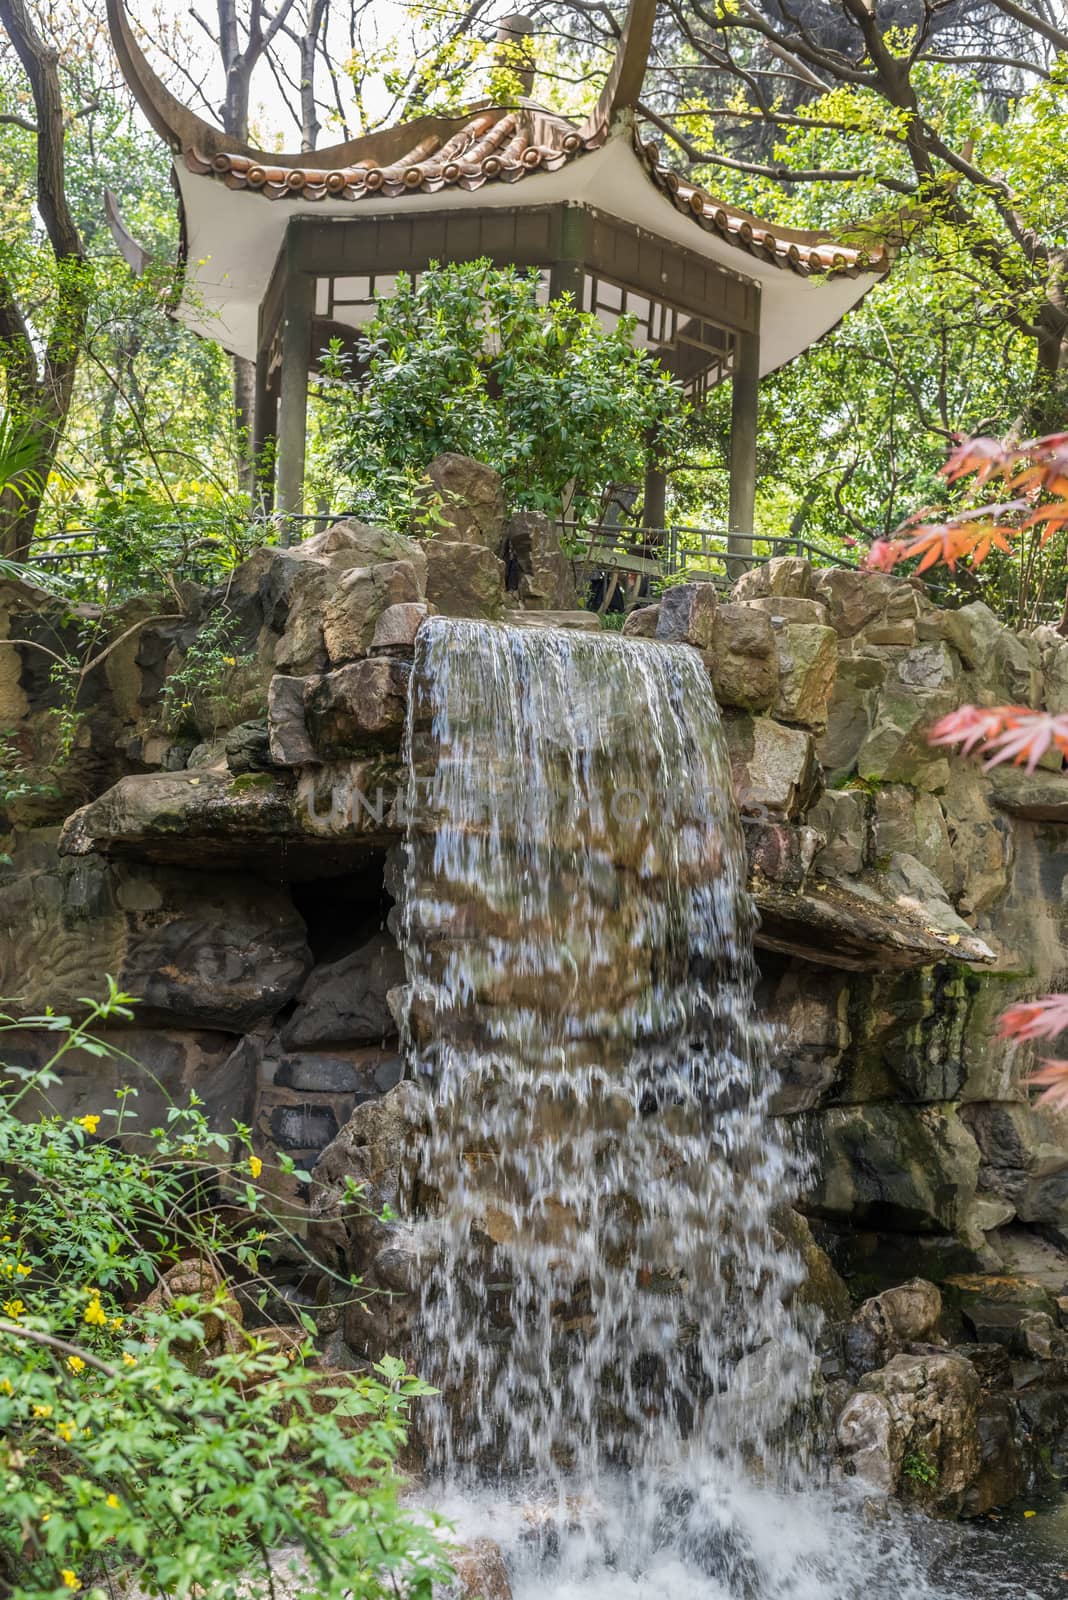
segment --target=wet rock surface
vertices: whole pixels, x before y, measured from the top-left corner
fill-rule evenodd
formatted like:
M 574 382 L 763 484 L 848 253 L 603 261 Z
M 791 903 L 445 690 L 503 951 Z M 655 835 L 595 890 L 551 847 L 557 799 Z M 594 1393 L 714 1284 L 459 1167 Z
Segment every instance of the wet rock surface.
M 808 1266 L 813 1302 L 842 1334 L 835 1382 L 856 1398 L 843 1449 L 899 1494 L 948 1514 L 975 1515 L 1043 1484 L 1068 1464 L 1068 1135 L 1064 1119 L 1027 1103 L 1028 1056 L 996 1038 L 996 1017 L 1009 1003 L 1062 986 L 1068 965 L 1064 773 L 981 769 L 926 744 L 931 720 L 960 704 L 998 697 L 1068 711 L 1068 643 L 1048 628 L 1017 637 L 980 603 L 942 611 L 914 584 L 878 574 L 816 569 L 790 556 L 747 572 L 727 595 L 691 582 L 629 612 L 623 631 L 638 653 L 670 640 L 699 652 L 723 716 L 758 911 L 762 1001 L 782 1079 L 775 1106 L 816 1154 L 799 1221 L 782 1232 Z M 514 605 L 521 625 L 599 626 L 577 603 L 574 570 L 545 517 L 507 513 L 486 470 L 451 461 L 438 470 L 445 527 L 431 540 L 346 519 L 294 548 L 256 551 L 221 592 L 190 587 L 123 606 L 101 635 L 115 646 L 85 681 L 70 758 L 54 766 L 60 695 L 38 643 L 65 648 L 95 615 L 22 583 L 0 582 L 0 639 L 29 641 L 0 649 L 0 709 L 33 782 L 0 813 L 0 987 L 19 1016 L 99 993 L 105 971 L 143 998 L 133 1023 L 113 1035 L 146 1068 L 139 1083 L 144 1126 L 194 1090 L 217 1125 L 248 1124 L 264 1156 L 283 1148 L 315 1176 L 317 1248 L 382 1291 L 371 1312 L 347 1311 L 339 1338 L 362 1357 L 402 1338 L 409 1296 L 433 1251 L 426 1239 L 351 1211 L 340 1199 L 346 1173 L 375 1200 L 396 1196 L 399 1151 L 421 1136 L 418 1109 L 402 1073 L 396 1017 L 403 972 L 384 883 L 385 852 L 403 836 L 407 774 L 399 764 L 411 652 L 430 611 L 493 619 Z M 210 695 L 169 721 L 160 699 L 206 626 L 226 615 L 228 665 Z M 80 1116 L 119 1085 L 118 1068 L 81 1053 L 65 1062 L 57 1103 Z M 622 1003 L 649 970 L 622 922 L 606 1007 Z M 640 826 L 610 824 L 604 854 L 640 870 L 648 840 Z M 567 880 L 568 838 L 537 840 L 533 869 Z M 46 1041 L 30 1027 L 7 1037 L 11 1059 L 32 1070 Z M 942 1298 L 936 1323 L 900 1308 L 931 1307 L 932 1282 Z M 307 1190 L 294 1181 L 286 1200 L 306 1209 Z M 493 909 L 507 931 L 516 907 Z

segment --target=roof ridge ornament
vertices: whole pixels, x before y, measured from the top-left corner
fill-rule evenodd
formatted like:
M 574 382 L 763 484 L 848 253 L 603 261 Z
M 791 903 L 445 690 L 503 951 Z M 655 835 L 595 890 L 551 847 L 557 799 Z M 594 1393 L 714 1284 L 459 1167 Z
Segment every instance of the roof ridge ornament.
M 628 11 L 622 27 L 613 63 L 597 104 L 581 131 L 584 138 L 603 137 L 618 127 L 628 131 L 633 127 L 650 55 L 657 10 L 657 0 L 629 0 Z

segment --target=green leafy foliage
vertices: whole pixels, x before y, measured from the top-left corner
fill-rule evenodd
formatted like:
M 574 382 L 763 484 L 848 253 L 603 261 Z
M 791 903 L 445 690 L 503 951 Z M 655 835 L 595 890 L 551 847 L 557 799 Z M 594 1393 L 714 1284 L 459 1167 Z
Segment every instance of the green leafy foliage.
M 409 496 L 432 458 L 443 451 L 473 456 L 500 470 L 510 505 L 586 517 L 595 513 L 604 490 L 611 481 L 641 482 L 651 437 L 663 456 L 681 449 L 687 408 L 678 385 L 632 343 L 633 321 L 625 317 L 609 332 L 568 298 L 541 305 L 538 276 L 477 262 L 431 268 L 417 279 L 399 276 L 394 297 L 381 300 L 353 356 L 336 346 L 328 353 L 318 430 L 320 477 L 367 516 L 392 513 L 399 488 L 407 484 Z
M 406 1440 L 410 1405 L 429 1390 L 393 1359 L 361 1375 L 316 1371 L 311 1341 L 294 1328 L 281 1340 L 266 1326 L 246 1332 L 229 1282 L 240 1280 L 243 1303 L 262 1308 L 267 1288 L 259 1267 L 287 1222 L 276 1203 L 265 1205 L 263 1166 L 239 1125 L 228 1137 L 210 1129 L 197 1102 L 170 1110 L 163 1126 L 138 1131 L 135 1090 L 121 1089 L 114 1104 L 75 1118 L 29 1114 L 30 1104 L 45 1102 L 69 1050 L 102 1057 L 111 1053 L 92 1028 L 131 1016 L 130 1001 L 111 984 L 103 1002 L 84 1002 L 84 1020 L 48 1014 L 27 1022 L 54 1035 L 57 1048 L 41 1071 L 4 1068 L 0 1112 L 0 1587 L 18 1600 L 39 1600 L 79 1589 L 98 1597 L 130 1580 L 146 1595 L 232 1597 L 272 1583 L 267 1566 L 297 1595 L 375 1600 L 400 1593 L 425 1600 L 445 1568 L 444 1547 L 431 1520 L 400 1504 L 396 1458 Z M 194 1264 L 197 1292 L 148 1295 L 174 1263 Z M 4 1018 L 0 1032 L 24 1025 Z

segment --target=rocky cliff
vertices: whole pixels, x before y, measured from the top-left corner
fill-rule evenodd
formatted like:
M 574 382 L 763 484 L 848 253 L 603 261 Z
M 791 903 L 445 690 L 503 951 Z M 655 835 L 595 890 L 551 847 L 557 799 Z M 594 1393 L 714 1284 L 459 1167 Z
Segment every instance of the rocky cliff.
M 74 1008 L 110 974 L 141 999 L 134 1024 L 116 1033 L 122 1063 L 71 1055 L 52 1100 L 74 1114 L 98 1110 L 120 1077 L 139 1082 L 142 1127 L 157 1122 L 166 1099 L 197 1091 L 216 1120 L 250 1122 L 262 1144 L 313 1165 L 340 1136 L 355 1148 L 402 1072 L 390 994 L 404 979 L 393 916 L 406 780 L 399 752 L 414 636 L 427 612 L 596 628 L 574 605 L 574 576 L 542 518 L 506 518 L 492 473 L 453 459 L 437 469 L 446 525 L 429 541 L 345 520 L 294 549 L 261 548 L 217 591 L 180 586 L 107 615 L 12 581 L 0 584 L 0 727 L 3 743 L 0 991 L 17 1017 Z M 1028 1316 L 1058 1323 L 1068 1282 L 1068 1122 L 1029 1104 L 1017 1048 L 996 1038 L 995 1018 L 1008 1002 L 1068 983 L 1068 779 L 1051 769 L 991 773 L 926 745 L 931 721 L 966 701 L 1068 710 L 1068 641 L 1046 629 L 1018 637 L 979 603 L 942 611 L 916 583 L 779 559 L 743 575 L 727 599 L 708 584 L 681 584 L 626 620 L 634 650 L 661 639 L 699 650 L 724 718 L 759 912 L 760 1004 L 776 1031 L 779 1106 L 811 1160 L 802 1210 L 858 1300 L 916 1275 L 941 1285 L 943 1332 L 1038 1362 Z M 49 1041 L 29 1022 L 6 1038 L 6 1059 L 24 1067 L 42 1060 Z

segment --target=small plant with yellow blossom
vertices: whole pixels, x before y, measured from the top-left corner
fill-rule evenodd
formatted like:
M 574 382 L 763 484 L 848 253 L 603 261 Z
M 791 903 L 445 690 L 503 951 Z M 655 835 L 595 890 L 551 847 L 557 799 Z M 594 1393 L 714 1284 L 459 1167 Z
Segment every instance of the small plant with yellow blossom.
M 270 1551 L 276 1576 L 293 1557 L 285 1588 L 294 1597 L 431 1600 L 434 1582 L 447 1577 L 444 1546 L 428 1521 L 400 1503 L 396 1458 L 406 1439 L 409 1409 L 427 1389 L 396 1360 L 361 1375 L 318 1371 L 311 1339 L 282 1347 L 243 1325 L 265 1317 L 271 1290 L 261 1266 L 282 1233 L 291 1251 L 300 1244 L 281 1208 L 268 1204 L 272 1175 L 243 1124 L 226 1133 L 209 1127 L 199 1101 L 168 1109 L 163 1125 L 128 1141 L 138 1102 L 132 1089 L 121 1090 L 115 1102 L 64 1119 L 47 1108 L 61 1059 L 71 1048 L 106 1055 L 94 1025 L 131 1015 L 131 1001 L 112 984 L 78 1024 L 63 1016 L 32 1019 L 57 1040 L 45 1069 L 0 1068 L 0 1592 L 24 1600 L 53 1600 L 63 1590 L 97 1596 L 135 1588 L 147 1596 L 236 1600 L 251 1593 Z M 180 1292 L 152 1292 L 190 1262 L 204 1264 Z M 239 1278 L 241 1301 L 227 1285 Z M 16 1023 L 0 1016 L 0 1034 Z

